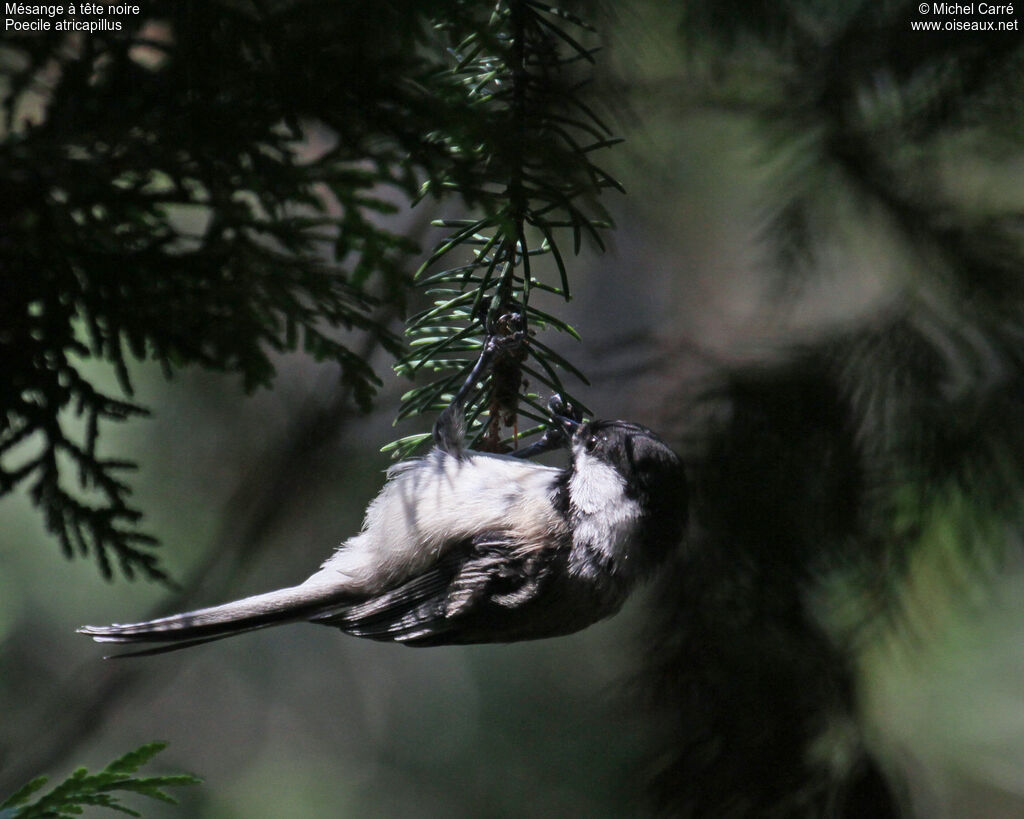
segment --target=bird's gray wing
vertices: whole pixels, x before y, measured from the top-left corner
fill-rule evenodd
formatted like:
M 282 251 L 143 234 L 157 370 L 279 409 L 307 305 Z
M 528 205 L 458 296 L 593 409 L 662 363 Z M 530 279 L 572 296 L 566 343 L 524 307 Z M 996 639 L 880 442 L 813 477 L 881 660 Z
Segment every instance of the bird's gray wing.
M 518 543 L 502 532 L 489 532 L 477 536 L 447 550 L 445 555 L 426 572 L 396 587 L 366 600 L 311 618 L 312 622 L 334 626 L 352 635 L 376 640 L 401 642 L 412 645 L 439 645 L 451 643 L 488 642 L 489 633 L 499 640 L 507 639 L 497 624 L 538 594 L 542 575 L 538 558 L 517 548 Z

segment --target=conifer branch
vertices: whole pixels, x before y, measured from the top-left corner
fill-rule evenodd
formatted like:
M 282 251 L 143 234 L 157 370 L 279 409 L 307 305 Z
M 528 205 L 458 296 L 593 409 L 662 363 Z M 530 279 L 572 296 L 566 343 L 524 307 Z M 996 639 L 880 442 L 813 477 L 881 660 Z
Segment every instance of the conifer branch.
M 470 372 L 487 335 L 523 335 L 523 348 L 498 355 L 490 376 L 467 401 L 468 435 L 474 447 L 506 452 L 525 431 L 518 430 L 518 415 L 544 420 L 527 407 L 540 405 L 526 376 L 534 372 L 534 381 L 583 406 L 566 391 L 559 371 L 568 371 L 585 382 L 582 374 L 534 336 L 548 328 L 579 338 L 574 328 L 532 302 L 534 291 L 568 300 L 571 296 L 568 272 L 559 244 L 562 234 L 569 230 L 577 253 L 585 235 L 603 248 L 600 233 L 611 221 L 597 199 L 606 188 L 622 188 L 590 158 L 593 151 L 617 142 L 582 98 L 576 63 L 593 61 L 593 54 L 569 30 L 590 28 L 571 13 L 528 0 L 506 0 L 474 28 L 447 26 L 456 63 L 453 69 L 478 126 L 463 137 L 448 135 L 450 154 L 465 159 L 460 178 L 442 177 L 427 184 L 422 193 L 456 191 L 481 214 L 471 219 L 442 219 L 435 224 L 450 231 L 421 267 L 416 279 L 434 303 L 411 317 L 406 326 L 411 350 L 395 367 L 400 374 L 412 376 L 425 369 L 436 374 L 434 380 L 405 394 L 398 418 L 442 409 Z M 398 456 L 408 455 L 429 437 L 421 434 L 401 439 L 388 446 Z M 542 272 L 542 256 L 552 260 L 556 275 Z M 505 426 L 513 429 L 514 440 L 502 440 Z M 455 258 L 468 252 L 470 261 Z
M 102 807 L 137 818 L 143 815 L 124 805 L 117 796 L 118 792 L 133 793 L 170 804 L 176 804 L 176 800 L 166 793 L 166 788 L 197 784 L 202 781 L 198 778 L 189 774 L 148 777 L 138 777 L 133 774 L 166 747 L 166 743 L 155 742 L 143 746 L 116 759 L 98 773 L 90 775 L 85 768 L 79 768 L 69 777 L 50 791 L 29 802 L 47 783 L 47 777 L 36 778 L 20 789 L 0 805 L 0 819 L 58 819 L 80 815 L 87 806 Z

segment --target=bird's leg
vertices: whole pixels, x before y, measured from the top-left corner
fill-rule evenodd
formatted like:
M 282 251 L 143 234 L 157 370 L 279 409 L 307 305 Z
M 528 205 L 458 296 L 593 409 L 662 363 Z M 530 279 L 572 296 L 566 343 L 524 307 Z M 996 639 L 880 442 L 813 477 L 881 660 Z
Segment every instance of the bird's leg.
M 464 449 L 465 429 L 465 407 L 467 399 L 478 383 L 490 370 L 493 366 L 496 354 L 505 348 L 514 347 L 523 343 L 526 334 L 519 331 L 505 336 L 489 335 L 485 341 L 480 355 L 466 379 L 449 404 L 438 417 L 433 429 L 433 437 L 435 445 L 438 449 L 455 454 L 460 453 Z
M 478 358 L 464 382 L 438 418 L 433 429 L 433 439 L 437 449 L 457 455 L 465 448 L 465 408 L 467 400 L 479 381 L 483 379 L 493 368 L 498 354 L 518 348 L 526 338 L 525 331 L 517 330 L 505 335 L 488 335 Z M 548 400 L 549 423 L 541 438 L 526 447 L 509 453 L 513 457 L 524 459 L 535 457 L 549 451 L 569 446 L 572 433 L 581 421 L 581 413 L 571 404 L 563 400 L 557 393 Z
M 533 458 L 546 452 L 569 446 L 572 432 L 580 423 L 582 415 L 573 405 L 566 402 L 557 394 L 553 394 L 548 402 L 548 409 L 551 415 L 549 423 L 541 438 L 528 446 L 510 453 L 514 458 Z

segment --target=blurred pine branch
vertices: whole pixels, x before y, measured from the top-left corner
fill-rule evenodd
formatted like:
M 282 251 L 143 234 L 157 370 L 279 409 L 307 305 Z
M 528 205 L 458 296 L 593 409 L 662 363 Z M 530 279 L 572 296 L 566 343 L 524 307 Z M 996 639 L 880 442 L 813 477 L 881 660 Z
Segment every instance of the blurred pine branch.
M 837 271 L 857 293 L 852 248 L 874 241 L 885 292 L 869 310 L 841 312 L 842 324 L 811 334 L 754 364 L 720 368 L 711 389 L 679 410 L 692 415 L 686 447 L 693 474 L 696 522 L 690 543 L 658 583 L 646 648 L 650 702 L 658 745 L 655 795 L 666 816 L 910 816 L 910 779 L 929 775 L 879 753 L 885 731 L 864 713 L 865 692 L 884 668 L 862 664 L 881 644 L 910 652 L 936 637 L 922 632 L 929 602 L 911 594 L 923 565 L 962 607 L 976 606 L 1008 557 L 1019 561 L 1024 503 L 1024 201 L 995 185 L 1001 164 L 1024 155 L 1024 44 L 1018 32 L 911 32 L 919 3 L 825 3 L 812 1 L 770 5 L 741 2 L 683 4 L 682 46 L 694 80 L 685 93 L 747 127 L 764 183 L 760 239 L 765 277 L 790 298 Z M 969 187 L 980 168 L 988 186 Z

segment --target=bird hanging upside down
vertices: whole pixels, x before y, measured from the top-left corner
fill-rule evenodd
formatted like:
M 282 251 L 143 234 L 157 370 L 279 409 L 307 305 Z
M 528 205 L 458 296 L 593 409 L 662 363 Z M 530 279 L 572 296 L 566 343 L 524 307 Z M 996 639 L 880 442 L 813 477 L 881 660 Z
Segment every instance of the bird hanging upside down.
M 681 459 L 646 427 L 622 421 L 581 421 L 567 416 L 560 398 L 552 398 L 550 427 L 540 443 L 510 456 L 464 449 L 464 401 L 502 341 L 491 337 L 468 380 L 434 426 L 434 447 L 425 457 L 406 460 L 388 470 L 388 482 L 368 507 L 361 532 L 347 540 L 303 583 L 224 604 L 135 624 L 83 627 L 78 630 L 99 642 L 157 644 L 131 655 L 161 653 L 283 623 L 305 621 L 333 626 L 355 636 L 419 646 L 517 641 L 569 634 L 616 613 L 631 592 L 681 540 L 687 517 L 686 481 Z M 528 461 L 536 452 L 568 445 L 571 460 L 564 469 Z

